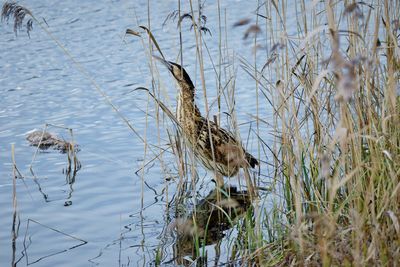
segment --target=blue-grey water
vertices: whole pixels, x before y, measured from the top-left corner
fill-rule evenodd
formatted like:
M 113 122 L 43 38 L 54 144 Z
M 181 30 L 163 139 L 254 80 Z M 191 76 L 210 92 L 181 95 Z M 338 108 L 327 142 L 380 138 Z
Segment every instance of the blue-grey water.
M 151 73 L 149 69 L 148 40 L 145 33 L 137 25 L 147 25 L 149 11 L 152 31 L 166 57 L 175 61 L 179 52 L 179 32 L 176 26 L 177 20 L 169 20 L 162 26 L 167 15 L 177 9 L 177 1 L 152 1 L 148 10 L 148 1 L 71 1 L 23 1 L 19 3 L 28 7 L 47 31 L 58 41 L 62 48 L 35 22 L 29 38 L 24 28 L 15 36 L 12 21 L 0 25 L 0 248 L 0 266 L 12 265 L 13 257 L 18 266 L 146 266 L 154 264 L 156 250 L 163 251 L 162 262 L 174 266 L 173 238 L 168 235 L 168 224 L 173 217 L 166 205 L 173 197 L 178 184 L 176 162 L 170 148 L 161 159 L 152 161 L 141 171 L 144 162 L 151 161 L 161 150 L 157 147 L 168 148 L 167 124 L 173 134 L 172 124 L 165 123 L 157 127 L 154 106 L 143 91 L 132 91 L 139 86 L 151 88 Z M 239 58 L 254 64 L 253 38 L 243 39 L 246 27 L 231 27 L 238 19 L 249 18 L 255 23 L 257 3 L 236 0 L 222 2 L 219 17 L 217 1 L 206 1 L 203 12 L 207 17 L 207 26 L 212 34 L 203 35 L 208 51 L 203 45 L 206 84 L 209 105 L 216 99 L 216 78 L 213 63 L 218 70 L 219 40 L 219 19 L 221 23 L 223 56 L 236 64 L 234 69 L 222 66 L 224 71 L 235 70 L 236 109 L 241 135 L 251 153 L 258 155 L 257 140 L 251 115 L 256 113 L 255 81 L 240 68 Z M 74 183 L 69 184 L 65 172 L 67 161 L 66 155 L 50 150 L 38 154 L 32 164 L 35 177 L 29 169 L 36 148 L 29 145 L 25 138 L 28 131 L 43 128 L 46 123 L 73 129 L 74 139 L 81 148 L 77 155 L 82 167 L 76 174 Z M 197 101 L 204 113 L 204 102 L 197 62 L 195 37 L 188 20 L 181 23 L 185 66 L 199 89 Z M 24 179 L 16 179 L 17 218 L 20 223 L 14 251 L 12 245 L 13 205 L 13 189 L 12 144 L 14 144 L 16 164 Z M 174 111 L 176 88 L 166 69 L 159 66 L 156 79 L 165 94 L 163 98 Z M 203 196 L 214 187 L 209 174 L 199 167 L 201 180 L 197 188 Z M 147 146 L 127 125 L 98 91 L 95 84 L 101 89 L 146 142 Z M 271 120 L 272 114 L 266 100 L 262 99 L 258 106 L 262 120 Z M 69 141 L 69 131 L 49 125 L 49 131 Z M 257 63 L 262 66 L 266 59 L 268 48 L 257 51 Z M 272 135 L 264 123 L 260 129 L 263 140 L 272 140 Z M 139 31 L 145 36 L 143 44 L 139 37 L 124 34 L 127 28 Z M 258 40 L 262 46 L 270 45 L 270 41 L 263 32 Z M 182 4 L 182 11 L 191 11 L 187 2 Z M 268 173 L 262 171 L 261 180 L 267 179 Z M 85 70 L 79 69 L 70 57 L 80 64 Z M 213 105 L 210 115 L 219 112 Z M 222 124 L 226 127 L 226 118 L 222 115 Z M 222 111 L 228 111 L 223 100 Z M 262 161 L 268 160 L 261 151 Z M 221 261 L 228 261 L 226 256 Z

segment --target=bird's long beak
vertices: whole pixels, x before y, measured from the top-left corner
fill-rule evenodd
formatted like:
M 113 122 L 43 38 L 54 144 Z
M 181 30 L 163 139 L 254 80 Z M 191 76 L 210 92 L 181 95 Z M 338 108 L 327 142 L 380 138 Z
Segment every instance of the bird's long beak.
M 172 63 L 160 57 L 153 55 L 154 58 L 159 61 L 165 66 L 172 72 L 173 65 L 172 64 Z

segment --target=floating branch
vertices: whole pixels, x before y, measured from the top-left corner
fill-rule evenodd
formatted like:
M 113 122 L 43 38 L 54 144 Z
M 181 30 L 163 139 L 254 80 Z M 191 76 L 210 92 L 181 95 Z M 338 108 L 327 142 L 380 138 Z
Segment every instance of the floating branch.
M 81 164 L 77 157 L 77 154 L 80 150 L 79 146 L 74 142 L 73 132 L 71 128 L 49 124 L 45 124 L 44 130 L 36 130 L 29 133 L 26 138 L 31 145 L 38 147 L 32 159 L 30 166 L 31 173 L 34 175 L 33 168 L 33 163 L 40 148 L 41 149 L 45 149 L 52 148 L 61 152 L 67 154 L 67 166 L 65 170 L 68 177 L 72 175 L 72 181 L 75 176 L 77 171 L 81 169 Z M 69 131 L 71 138 L 70 142 L 64 140 L 55 135 L 48 132 L 47 131 L 48 126 L 58 127 Z
M 29 133 L 26 138 L 30 144 L 31 146 L 35 146 L 39 148 L 40 149 L 45 150 L 51 147 L 52 148 L 56 150 L 58 150 L 62 153 L 66 153 L 70 150 L 72 150 L 72 146 L 78 153 L 79 149 L 79 148 L 77 144 L 73 144 L 53 134 L 46 131 L 38 130 L 36 130 Z

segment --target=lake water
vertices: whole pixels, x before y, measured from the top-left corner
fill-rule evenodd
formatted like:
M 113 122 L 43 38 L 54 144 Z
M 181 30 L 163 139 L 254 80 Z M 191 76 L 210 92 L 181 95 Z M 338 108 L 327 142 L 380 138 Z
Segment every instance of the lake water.
M 174 213 L 165 207 L 174 196 L 178 182 L 175 158 L 169 149 L 160 160 L 151 161 L 141 172 L 141 167 L 163 149 L 168 148 L 167 124 L 172 131 L 171 123 L 157 126 L 154 109 L 145 92 L 133 91 L 138 86 L 151 88 L 151 74 L 149 70 L 149 58 L 146 53 L 147 39 L 143 45 L 139 37 L 124 34 L 127 28 L 139 31 L 138 25 L 148 25 L 148 1 L 72 1 L 22 1 L 70 54 L 84 69 L 146 142 L 146 146 L 97 91 L 93 84 L 71 60 L 65 52 L 35 23 L 29 38 L 23 29 L 16 38 L 11 24 L 2 23 L 0 29 L 0 258 L 0 266 L 10 265 L 13 257 L 12 238 L 13 192 L 11 154 L 11 144 L 15 145 L 16 166 L 25 178 L 16 180 L 17 207 L 20 224 L 14 254 L 19 266 L 146 266 L 154 264 L 155 251 L 160 248 L 164 251 L 162 261 L 166 265 L 174 266 L 173 249 L 174 240 L 167 232 Z M 236 110 L 242 138 L 253 156 L 258 154 L 257 142 L 251 115 L 256 112 L 255 81 L 239 67 L 239 57 L 254 63 L 253 38 L 242 39 L 247 26 L 234 28 L 233 24 L 243 18 L 251 18 L 254 24 L 257 4 L 244 0 L 221 3 L 222 24 L 223 40 L 229 46 L 223 53 L 228 54 L 236 69 Z M 69 183 L 65 173 L 66 155 L 50 150 L 38 154 L 32 165 L 36 178 L 28 171 L 36 148 L 29 145 L 25 138 L 28 131 L 44 128 L 45 123 L 72 128 L 75 140 L 81 147 L 77 155 L 82 167 L 76 174 L 74 183 Z M 169 19 L 163 27 L 164 18 L 178 8 L 177 1 L 151 1 L 149 10 L 152 31 L 167 59 L 176 60 L 179 50 L 179 33 L 175 21 Z M 205 34 L 204 39 L 210 53 L 203 47 L 208 103 L 213 103 L 216 95 L 216 77 L 213 64 L 218 68 L 219 41 L 218 8 L 216 1 L 206 1 L 203 12 L 207 17 L 207 26 L 213 35 Z M 204 102 L 195 54 L 196 41 L 188 19 L 182 22 L 184 65 L 199 89 L 197 102 L 204 113 Z M 167 96 L 163 98 L 174 111 L 176 88 L 167 70 L 159 66 L 160 84 Z M 198 195 L 206 195 L 214 186 L 210 173 L 199 168 Z M 270 120 L 273 114 L 264 98 L 258 110 L 264 120 Z M 51 126 L 47 129 L 65 139 L 71 139 L 67 130 Z M 266 62 L 268 48 L 257 51 L 259 66 Z M 260 133 L 265 141 L 272 140 L 271 130 L 262 125 Z M 267 167 L 261 164 L 261 183 L 269 184 Z M 271 45 L 262 33 L 258 40 L 261 45 Z M 182 3 L 183 12 L 190 12 L 189 4 Z M 219 112 L 214 105 L 209 114 Z M 226 127 L 226 118 L 221 116 L 222 125 Z M 225 39 L 225 19 L 227 26 L 227 39 Z M 263 162 L 269 160 L 261 153 Z M 227 258 L 221 257 L 220 262 L 226 262 Z M 222 111 L 227 110 L 223 102 Z

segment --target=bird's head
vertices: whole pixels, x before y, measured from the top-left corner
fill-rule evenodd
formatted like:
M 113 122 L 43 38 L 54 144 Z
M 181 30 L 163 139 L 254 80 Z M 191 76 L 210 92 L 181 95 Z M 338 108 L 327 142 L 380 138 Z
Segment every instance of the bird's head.
M 190 88 L 194 88 L 194 86 L 189 76 L 183 67 L 176 63 L 168 61 L 162 58 L 156 56 L 152 56 L 159 61 L 165 66 L 167 67 L 172 74 L 175 79 L 178 83 L 182 85 L 186 85 L 190 87 Z

